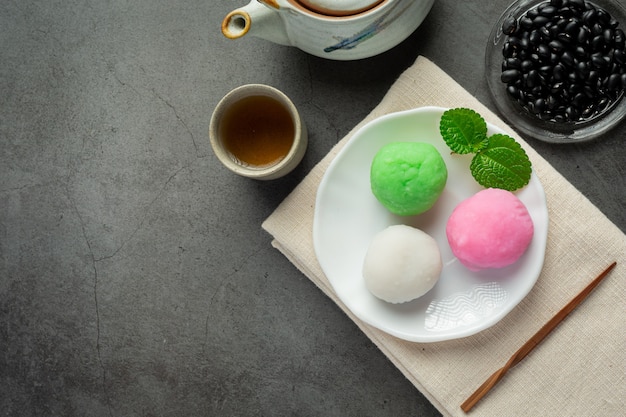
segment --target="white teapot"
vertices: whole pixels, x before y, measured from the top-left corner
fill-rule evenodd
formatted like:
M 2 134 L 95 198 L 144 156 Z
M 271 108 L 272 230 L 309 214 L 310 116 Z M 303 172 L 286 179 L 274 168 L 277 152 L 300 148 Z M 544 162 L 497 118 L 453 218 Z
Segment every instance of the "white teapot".
M 339 60 L 353 60 L 374 56 L 394 47 L 408 37 L 423 21 L 433 5 L 434 0 L 252 0 L 249 4 L 229 13 L 222 22 L 222 32 L 227 38 L 236 39 L 248 34 L 284 45 L 291 45 L 313 55 L 325 58 Z

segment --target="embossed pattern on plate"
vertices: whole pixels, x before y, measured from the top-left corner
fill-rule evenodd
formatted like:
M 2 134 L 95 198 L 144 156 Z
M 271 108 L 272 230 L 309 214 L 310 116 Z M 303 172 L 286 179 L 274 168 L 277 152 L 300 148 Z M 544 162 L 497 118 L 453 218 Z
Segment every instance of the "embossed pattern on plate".
M 433 299 L 426 310 L 425 329 L 429 331 L 445 331 L 472 324 L 491 315 L 495 309 L 499 307 L 506 301 L 507 293 L 505 289 L 495 281 L 489 283 L 476 285 L 469 291 L 454 293 L 441 299 Z

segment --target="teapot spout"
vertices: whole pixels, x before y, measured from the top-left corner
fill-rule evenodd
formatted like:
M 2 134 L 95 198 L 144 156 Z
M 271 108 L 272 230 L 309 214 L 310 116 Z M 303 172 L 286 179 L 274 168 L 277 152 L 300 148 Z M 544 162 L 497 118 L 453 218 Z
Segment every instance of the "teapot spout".
M 283 22 L 280 16 L 280 7 L 275 0 L 252 0 L 248 5 L 232 11 L 228 13 L 222 22 L 221 29 L 224 36 L 230 39 L 238 39 L 248 34 L 260 38 L 282 45 L 291 45 Z

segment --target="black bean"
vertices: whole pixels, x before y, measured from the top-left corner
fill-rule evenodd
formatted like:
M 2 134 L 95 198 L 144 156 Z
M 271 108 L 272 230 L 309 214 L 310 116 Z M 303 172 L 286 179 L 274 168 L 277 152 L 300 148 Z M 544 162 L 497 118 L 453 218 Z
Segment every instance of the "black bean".
M 532 19 L 532 25 L 536 28 L 538 28 L 542 27 L 546 25 L 550 22 L 550 18 L 542 15 L 540 15 Z
M 550 62 L 553 64 L 557 64 L 560 60 L 560 55 L 557 54 L 553 52 L 550 56 Z
M 585 1 L 583 0 L 569 0 L 568 4 L 572 7 L 574 7 L 580 10 L 584 10 L 585 6 Z
M 533 98 L 533 99 L 541 96 L 542 95 L 543 87 L 542 89 L 541 85 L 537 85 L 533 87 L 532 88 L 529 95 L 529 96 Z M 539 77 L 539 81 L 541 78 L 542 77 Z
M 540 119 L 546 121 L 550 121 L 553 117 L 552 111 L 546 110 L 537 115 Z
M 586 101 L 586 98 L 584 94 L 579 92 L 575 94 L 571 101 L 571 102 L 576 108 L 581 109 Z
M 610 68 L 608 72 L 609 76 L 611 74 L 618 74 L 622 72 L 622 68 L 621 65 L 615 62 L 611 62 L 609 65 Z M 605 57 L 610 60 L 610 57 Z
M 617 63 L 621 65 L 622 65 L 626 64 L 626 53 L 625 51 L 620 49 L 616 49 L 613 53 L 613 60 Z
M 621 85 L 621 78 L 620 74 L 616 73 L 609 75 L 609 77 L 607 83 L 607 88 L 610 90 L 617 90 Z
M 520 49 L 521 47 L 521 38 L 515 36 L 513 37 L 509 37 L 509 41 L 508 41 L 511 46 L 516 49 Z
M 514 16 L 509 16 L 504 20 L 502 28 L 504 34 L 510 35 L 512 34 L 516 31 L 517 27 L 517 20 Z
M 596 22 L 597 16 L 597 12 L 595 9 L 591 9 L 586 11 L 582 14 L 582 20 L 586 25 L 591 26 Z
M 593 65 L 594 66 L 599 69 L 604 68 L 606 68 L 610 61 L 608 63 L 606 59 L 605 55 L 599 52 L 596 52 L 591 55 L 591 61 Z
M 538 53 L 534 53 L 530 54 L 530 59 L 533 63 L 533 66 L 541 64 L 542 60 Z
M 515 46 L 510 42 L 512 41 L 508 41 L 504 43 L 503 48 L 503 55 L 506 57 L 510 57 L 514 55 L 515 51 Z
M 617 28 L 619 29 L 615 29 L 614 33 L 614 37 L 613 41 L 616 48 L 623 49 L 625 45 L 626 41 L 626 36 L 622 29 Z
M 572 53 L 568 51 L 565 51 L 561 56 L 561 61 L 565 66 L 569 67 L 573 67 L 575 63 L 575 61 L 574 57 Z
M 576 46 L 574 50 L 574 52 L 575 56 L 579 58 L 583 58 L 587 57 L 587 53 L 586 49 L 582 46 Z
M 538 85 L 540 80 L 538 71 L 533 69 L 534 70 L 529 71 L 527 75 L 526 82 L 526 86 L 532 88 L 536 87 Z
M 602 111 L 603 110 L 608 106 L 611 101 L 610 98 L 606 97 L 603 97 L 598 101 L 597 106 L 598 110 Z
M 538 98 L 534 103 L 534 108 L 537 113 L 541 113 L 544 112 L 546 106 L 545 105 L 545 100 L 542 98 Z
M 574 97 L 574 96 L 582 91 L 582 84 L 576 83 L 569 83 L 569 85 L 567 87 L 567 91 L 570 96 L 570 97 Z
M 585 107 L 581 113 L 581 116 L 586 119 L 588 119 L 592 117 L 595 111 L 594 106 L 590 105 L 592 106 L 589 106 Z
M 571 40 L 573 40 L 571 35 L 565 32 L 561 32 L 557 34 L 557 39 L 560 40 L 563 44 L 568 45 L 573 41 Z
M 594 68 L 599 69 L 603 68 L 605 63 L 605 62 L 601 53 L 595 53 L 591 55 L 591 62 Z
M 551 5 L 547 5 L 543 7 L 538 8 L 540 17 L 541 16 L 550 17 L 554 16 L 557 12 L 557 8 Z
M 605 71 L 606 69 L 610 69 L 612 67 L 611 58 L 608 56 L 604 55 L 602 58 L 602 59 L 604 63 L 603 69 L 604 67 Z
M 507 83 L 508 83 L 517 79 L 520 77 L 521 73 L 519 70 L 515 69 L 511 69 L 502 72 L 501 77 L 502 82 Z
M 530 34 L 529 36 L 529 40 L 532 45 L 536 45 L 540 43 L 542 39 L 542 35 L 540 31 L 538 29 L 534 29 Z
M 543 77 L 544 79 L 548 79 L 552 78 L 553 68 L 553 66 L 551 65 L 544 65 L 540 67 L 539 68 L 539 72 Z
M 562 18 L 568 18 L 572 17 L 575 13 L 575 12 L 572 8 L 568 6 L 564 6 L 559 9 L 559 16 Z
M 583 62 L 579 62 L 576 66 L 576 70 L 578 75 L 580 79 L 586 79 L 588 76 L 590 71 L 589 66 L 586 62 L 582 61 Z
M 526 29 L 531 29 L 533 26 L 533 21 L 531 18 L 527 17 L 522 17 L 519 22 L 520 26 Z
M 626 91 L 626 73 L 622 73 L 620 77 L 621 79 L 621 83 L 622 89 L 625 89 Z
M 552 38 L 556 36 L 560 30 L 560 29 L 554 22 L 545 26 L 547 27 L 549 34 L 550 38 Z
M 564 30 L 565 27 L 569 21 L 568 19 L 564 17 L 560 17 L 554 24 L 555 27 L 560 31 Z
M 604 48 L 605 44 L 605 43 L 604 39 L 602 35 L 595 35 L 591 41 L 591 49 L 594 51 L 600 51 Z
M 573 72 L 569 72 L 567 78 L 570 83 L 570 88 L 578 86 L 576 82 L 578 81 L 579 77 L 577 72 L 571 71 Z
M 587 42 L 590 36 L 590 31 L 585 27 L 580 27 L 578 30 L 577 39 L 576 37 L 578 44 L 583 44 Z
M 559 81 L 561 81 L 565 79 L 567 72 L 566 67 L 562 64 L 558 64 L 554 66 L 553 71 L 553 76 L 554 80 Z
M 557 40 L 551 40 L 548 45 L 554 52 L 558 53 L 562 52 L 565 48 L 564 44 L 561 41 Z
M 563 87 L 566 85 L 562 82 L 555 82 L 551 87 L 551 91 L 554 95 L 556 93 L 560 93 L 563 91 Z
M 610 44 L 613 42 L 614 36 L 613 30 L 610 28 L 608 28 L 604 30 L 602 34 L 605 44 Z
M 597 8 L 597 18 L 599 23 L 603 25 L 607 25 L 610 24 L 611 18 L 610 14 L 605 10 L 601 8 Z
M 527 72 L 534 67 L 534 65 L 532 61 L 527 59 L 521 62 L 520 67 L 522 71 Z
M 523 37 L 519 39 L 520 43 L 519 42 L 519 47 L 524 50 L 528 49 L 530 46 L 530 41 L 528 37 Z
M 510 57 L 512 58 L 508 58 L 505 60 L 506 68 L 509 69 L 519 69 L 521 65 L 521 61 L 516 57 Z
M 515 98 L 518 98 L 519 96 L 519 90 L 516 86 L 512 85 L 508 85 L 507 88 L 507 90 L 508 94 Z
M 599 23 L 594 23 L 591 27 L 591 31 L 594 36 L 601 35 L 604 29 L 603 26 Z
M 571 20 L 565 27 L 564 29 L 565 33 L 569 34 L 572 37 L 576 37 L 578 34 L 580 28 L 577 20 Z
M 571 121 L 574 121 L 578 119 L 579 113 L 578 109 L 575 108 L 577 107 L 572 106 L 568 106 L 565 111 L 567 119 Z

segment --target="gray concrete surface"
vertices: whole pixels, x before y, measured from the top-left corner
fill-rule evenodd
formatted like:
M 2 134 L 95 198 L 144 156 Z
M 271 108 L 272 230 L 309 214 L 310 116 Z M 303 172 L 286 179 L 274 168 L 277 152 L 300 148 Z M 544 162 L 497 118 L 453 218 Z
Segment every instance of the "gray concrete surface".
M 230 42 L 218 31 L 224 15 L 247 0 L 208 1 L 190 0 L 71 0 L 61 1 L 7 0 L 0 3 L 0 389 L 0 414 L 8 416 L 431 416 L 440 415 L 344 314 L 272 247 L 260 224 L 328 150 L 376 105 L 397 76 L 421 54 L 434 61 L 493 110 L 483 77 L 483 47 L 492 25 L 508 2 L 438 0 L 424 24 L 404 43 L 379 57 L 356 62 L 331 62 L 252 37 Z M 218 100 L 231 88 L 250 82 L 268 83 L 285 91 L 302 111 L 310 131 L 310 146 L 301 165 L 289 177 L 269 183 L 254 182 L 228 173 L 212 154 L 207 135 L 209 117 Z M 536 149 L 622 229 L 626 230 L 624 123 L 602 140 L 583 145 L 559 146 L 529 141 Z

